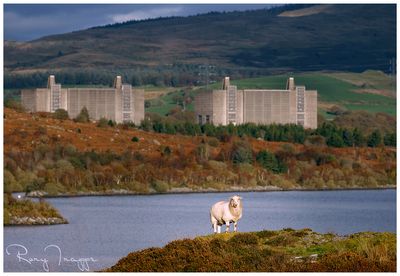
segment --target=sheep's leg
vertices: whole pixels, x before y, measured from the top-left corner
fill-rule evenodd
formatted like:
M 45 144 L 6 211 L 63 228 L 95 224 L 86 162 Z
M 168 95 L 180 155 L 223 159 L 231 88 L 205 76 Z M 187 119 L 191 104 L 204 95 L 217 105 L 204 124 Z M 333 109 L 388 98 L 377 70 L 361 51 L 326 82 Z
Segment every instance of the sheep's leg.
M 234 232 L 237 232 L 237 222 L 234 222 Z
M 228 221 L 226 224 L 226 231 L 224 232 L 228 233 L 230 229 L 230 224 Z
M 214 234 L 217 233 L 217 223 L 213 223 L 213 230 Z
M 221 226 L 219 225 L 217 225 L 217 230 L 218 228 L 217 232 L 220 233 L 221 233 Z

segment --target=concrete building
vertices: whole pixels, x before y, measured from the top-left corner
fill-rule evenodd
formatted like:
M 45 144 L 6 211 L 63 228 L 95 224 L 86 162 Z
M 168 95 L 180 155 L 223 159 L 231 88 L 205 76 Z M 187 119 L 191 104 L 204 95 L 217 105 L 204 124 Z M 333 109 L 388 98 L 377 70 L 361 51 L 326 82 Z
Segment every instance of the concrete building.
M 48 79 L 47 88 L 40 88 L 32 90 L 21 90 L 21 103 L 30 111 L 35 112 L 40 111 L 49 112 L 53 112 L 61 108 L 66 110 L 71 118 L 75 118 L 84 106 L 88 109 L 89 115 L 92 120 L 98 120 L 103 117 L 107 119 L 112 120 L 118 123 L 127 122 L 132 122 L 138 125 L 144 118 L 144 90 L 140 89 L 133 89 L 130 84 L 123 84 L 120 76 L 116 77 L 113 88 L 63 88 L 55 82 L 55 78 L 52 74 Z
M 271 89 L 250 89 L 238 90 L 236 86 L 230 84 L 229 77 L 225 77 L 223 81 L 222 90 L 214 90 L 211 92 L 202 92 L 197 94 L 195 98 L 195 113 L 199 124 L 212 123 L 215 125 L 227 125 L 231 123 L 235 125 L 245 123 L 268 124 L 287 124 L 291 123 L 301 125 L 306 128 L 317 129 L 317 90 L 306 90 L 305 86 L 296 86 L 293 78 L 288 79 L 285 90 Z

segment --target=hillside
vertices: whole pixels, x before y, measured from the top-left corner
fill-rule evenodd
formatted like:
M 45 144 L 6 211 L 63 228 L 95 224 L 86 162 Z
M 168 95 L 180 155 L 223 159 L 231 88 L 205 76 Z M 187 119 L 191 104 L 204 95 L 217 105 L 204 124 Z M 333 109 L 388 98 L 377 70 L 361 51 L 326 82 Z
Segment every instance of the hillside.
M 44 71 L 71 68 L 130 70 L 151 67 L 188 71 L 193 75 L 199 64 L 212 64 L 217 66 L 217 71 L 221 74 L 227 70 L 246 71 L 261 71 L 265 74 L 279 72 L 329 70 L 363 71 L 367 69 L 388 70 L 390 60 L 396 56 L 396 5 L 368 5 L 332 5 L 312 7 L 299 5 L 278 7 L 270 10 L 260 10 L 240 12 L 212 13 L 186 17 L 176 17 L 134 21 L 46 37 L 28 42 L 4 42 L 5 71 L 30 73 L 40 70 Z M 179 64 L 191 65 L 184 68 Z
M 109 272 L 371 272 L 396 271 L 396 235 L 392 233 L 375 233 L 369 232 L 353 234 L 345 237 L 332 234 L 321 234 L 314 232 L 310 229 L 294 230 L 290 228 L 277 231 L 266 230 L 258 232 L 221 234 L 174 241 L 161 248 L 151 248 L 131 253 L 120 260 L 113 266 L 104 271 Z
M 209 136 L 194 133 L 186 135 L 155 133 L 163 129 L 170 130 L 173 123 L 156 122 L 146 131 L 126 125 L 98 127 L 96 123 L 76 123 L 71 120 L 59 120 L 46 113 L 21 113 L 6 107 L 4 121 L 4 174 L 7 191 L 43 191 L 49 195 L 92 193 L 152 193 L 204 191 L 316 189 L 381 188 L 394 187 L 396 178 L 396 148 L 382 146 L 383 135 L 371 133 L 368 137 L 368 144 L 373 143 L 371 147 L 346 147 L 340 136 L 357 135 L 357 143 L 366 145 L 364 138 L 360 138 L 361 133 L 348 130 L 335 129 L 327 124 L 317 131 L 328 138 L 307 132 L 293 126 L 275 126 L 258 130 L 244 125 L 241 131 L 248 127 L 247 134 L 240 137 L 229 133 L 227 128 L 217 135 L 210 132 Z M 176 131 L 196 131 L 196 126 L 188 123 L 178 123 Z M 277 141 L 299 139 L 303 144 L 289 142 L 273 142 L 275 135 Z M 209 127 L 208 131 L 222 131 Z M 395 142 L 395 135 L 387 136 Z M 149 128 L 143 124 L 143 129 Z

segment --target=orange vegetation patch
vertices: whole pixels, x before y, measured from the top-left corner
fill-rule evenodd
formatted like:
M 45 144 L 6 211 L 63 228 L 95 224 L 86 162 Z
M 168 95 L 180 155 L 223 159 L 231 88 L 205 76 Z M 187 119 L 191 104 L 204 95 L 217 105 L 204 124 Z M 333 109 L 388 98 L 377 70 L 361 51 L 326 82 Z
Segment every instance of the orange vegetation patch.
M 98 128 L 96 123 L 77 123 L 71 120 L 60 120 L 51 118 L 51 115 L 47 113 L 19 113 L 11 109 L 5 108 L 4 127 L 4 149 L 7 153 L 13 147 L 17 147 L 25 151 L 32 151 L 39 142 L 41 138 L 44 134 L 50 138 L 49 145 L 57 143 L 74 145 L 80 151 L 90 151 L 92 150 L 102 152 L 109 150 L 117 153 L 121 153 L 128 149 L 141 152 L 146 155 L 158 154 L 162 146 L 169 146 L 173 153 L 183 149 L 187 153 L 194 151 L 197 146 L 203 140 L 207 141 L 210 137 L 175 135 L 163 134 L 143 131 L 138 129 L 133 129 L 125 130 L 121 128 Z M 252 139 L 253 146 L 256 151 L 264 149 L 275 151 L 284 143 L 260 141 Z M 139 138 L 139 142 L 132 142 L 133 137 Z M 220 151 L 215 149 L 212 154 L 216 154 Z M 228 146 L 221 143 L 221 148 Z
M 143 155 L 156 158 L 160 156 L 162 148 L 168 146 L 171 150 L 173 155 L 183 151 L 186 155 L 195 152 L 197 147 L 202 141 L 206 142 L 210 139 L 215 139 L 215 138 L 203 136 L 186 136 L 178 134 L 174 135 L 156 133 L 143 131 L 138 129 L 130 129 L 126 130 L 119 127 L 109 127 L 103 128 L 97 127 L 97 123 L 77 123 L 71 120 L 63 120 L 53 119 L 49 113 L 19 113 L 12 109 L 4 108 L 4 151 L 8 152 L 14 147 L 24 151 L 30 152 L 39 144 L 43 143 L 43 139 L 51 146 L 57 144 L 72 144 L 80 151 L 89 151 L 104 152 L 109 150 L 116 153 L 122 153 L 128 149 L 139 152 Z M 382 164 L 382 160 L 374 158 L 374 156 L 382 156 L 382 153 L 395 152 L 396 148 L 339 148 L 323 147 L 321 151 L 332 154 L 337 157 L 347 157 L 373 165 L 377 165 Z M 290 144 L 295 152 L 302 152 L 307 148 L 301 144 L 294 144 L 283 142 L 270 142 L 253 138 L 249 138 L 253 151 L 257 153 L 261 150 L 266 150 L 274 153 L 282 149 L 283 145 Z M 220 142 L 218 148 L 211 147 L 211 156 L 216 157 L 220 151 L 228 152 L 233 142 Z M 133 142 L 132 137 L 137 137 L 140 142 Z

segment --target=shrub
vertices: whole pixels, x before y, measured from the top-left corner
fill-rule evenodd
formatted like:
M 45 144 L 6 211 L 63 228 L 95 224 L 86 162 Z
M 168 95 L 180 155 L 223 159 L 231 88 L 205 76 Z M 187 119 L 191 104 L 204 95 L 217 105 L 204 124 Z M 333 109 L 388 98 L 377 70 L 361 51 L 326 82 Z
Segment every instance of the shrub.
M 312 135 L 308 137 L 307 137 L 304 143 L 307 146 L 326 146 L 326 144 L 325 137 L 324 137 L 320 135 Z
M 196 149 L 196 155 L 198 162 L 203 162 L 208 161 L 210 153 L 210 152 L 208 144 L 202 143 L 198 145 Z
M 107 124 L 109 125 L 107 126 L 114 127 L 116 126 L 116 123 L 114 121 L 110 120 L 109 119 Z
M 169 186 L 166 182 L 158 180 L 154 180 L 151 184 L 151 186 L 156 192 L 160 193 L 164 193 L 168 191 L 169 190 Z
M 208 145 L 212 146 L 213 147 L 217 147 L 219 146 L 219 142 L 218 139 L 214 138 L 210 138 L 208 141 Z
M 139 142 L 139 138 L 135 136 L 130 140 L 133 142 Z
M 65 189 L 61 184 L 53 183 L 46 183 L 44 187 L 44 191 L 48 193 L 50 195 L 56 195 L 65 191 Z
M 4 170 L 4 192 L 9 193 L 16 192 L 20 192 L 22 191 L 22 187 L 15 179 L 15 178 L 11 172 L 7 170 Z
M 257 245 L 258 243 L 258 237 L 256 233 L 238 233 L 229 240 L 229 244 L 230 243 L 235 246 L 244 246 Z
M 104 128 L 108 126 L 108 122 L 106 118 L 102 117 L 98 122 L 97 127 Z
M 53 117 L 53 118 L 61 120 L 65 120 L 69 119 L 69 117 L 68 112 L 64 109 L 58 109 L 54 112 Z
M 160 148 L 161 154 L 162 156 L 169 157 L 172 153 L 172 151 L 170 147 L 168 146 L 161 146 Z
M 75 119 L 76 122 L 85 123 L 89 122 L 90 120 L 89 114 L 87 108 L 84 106 L 81 110 L 77 117 Z
M 22 103 L 13 99 L 9 99 L 5 101 L 4 105 L 5 107 L 13 109 L 17 111 L 18 112 L 26 112 L 26 110 Z

